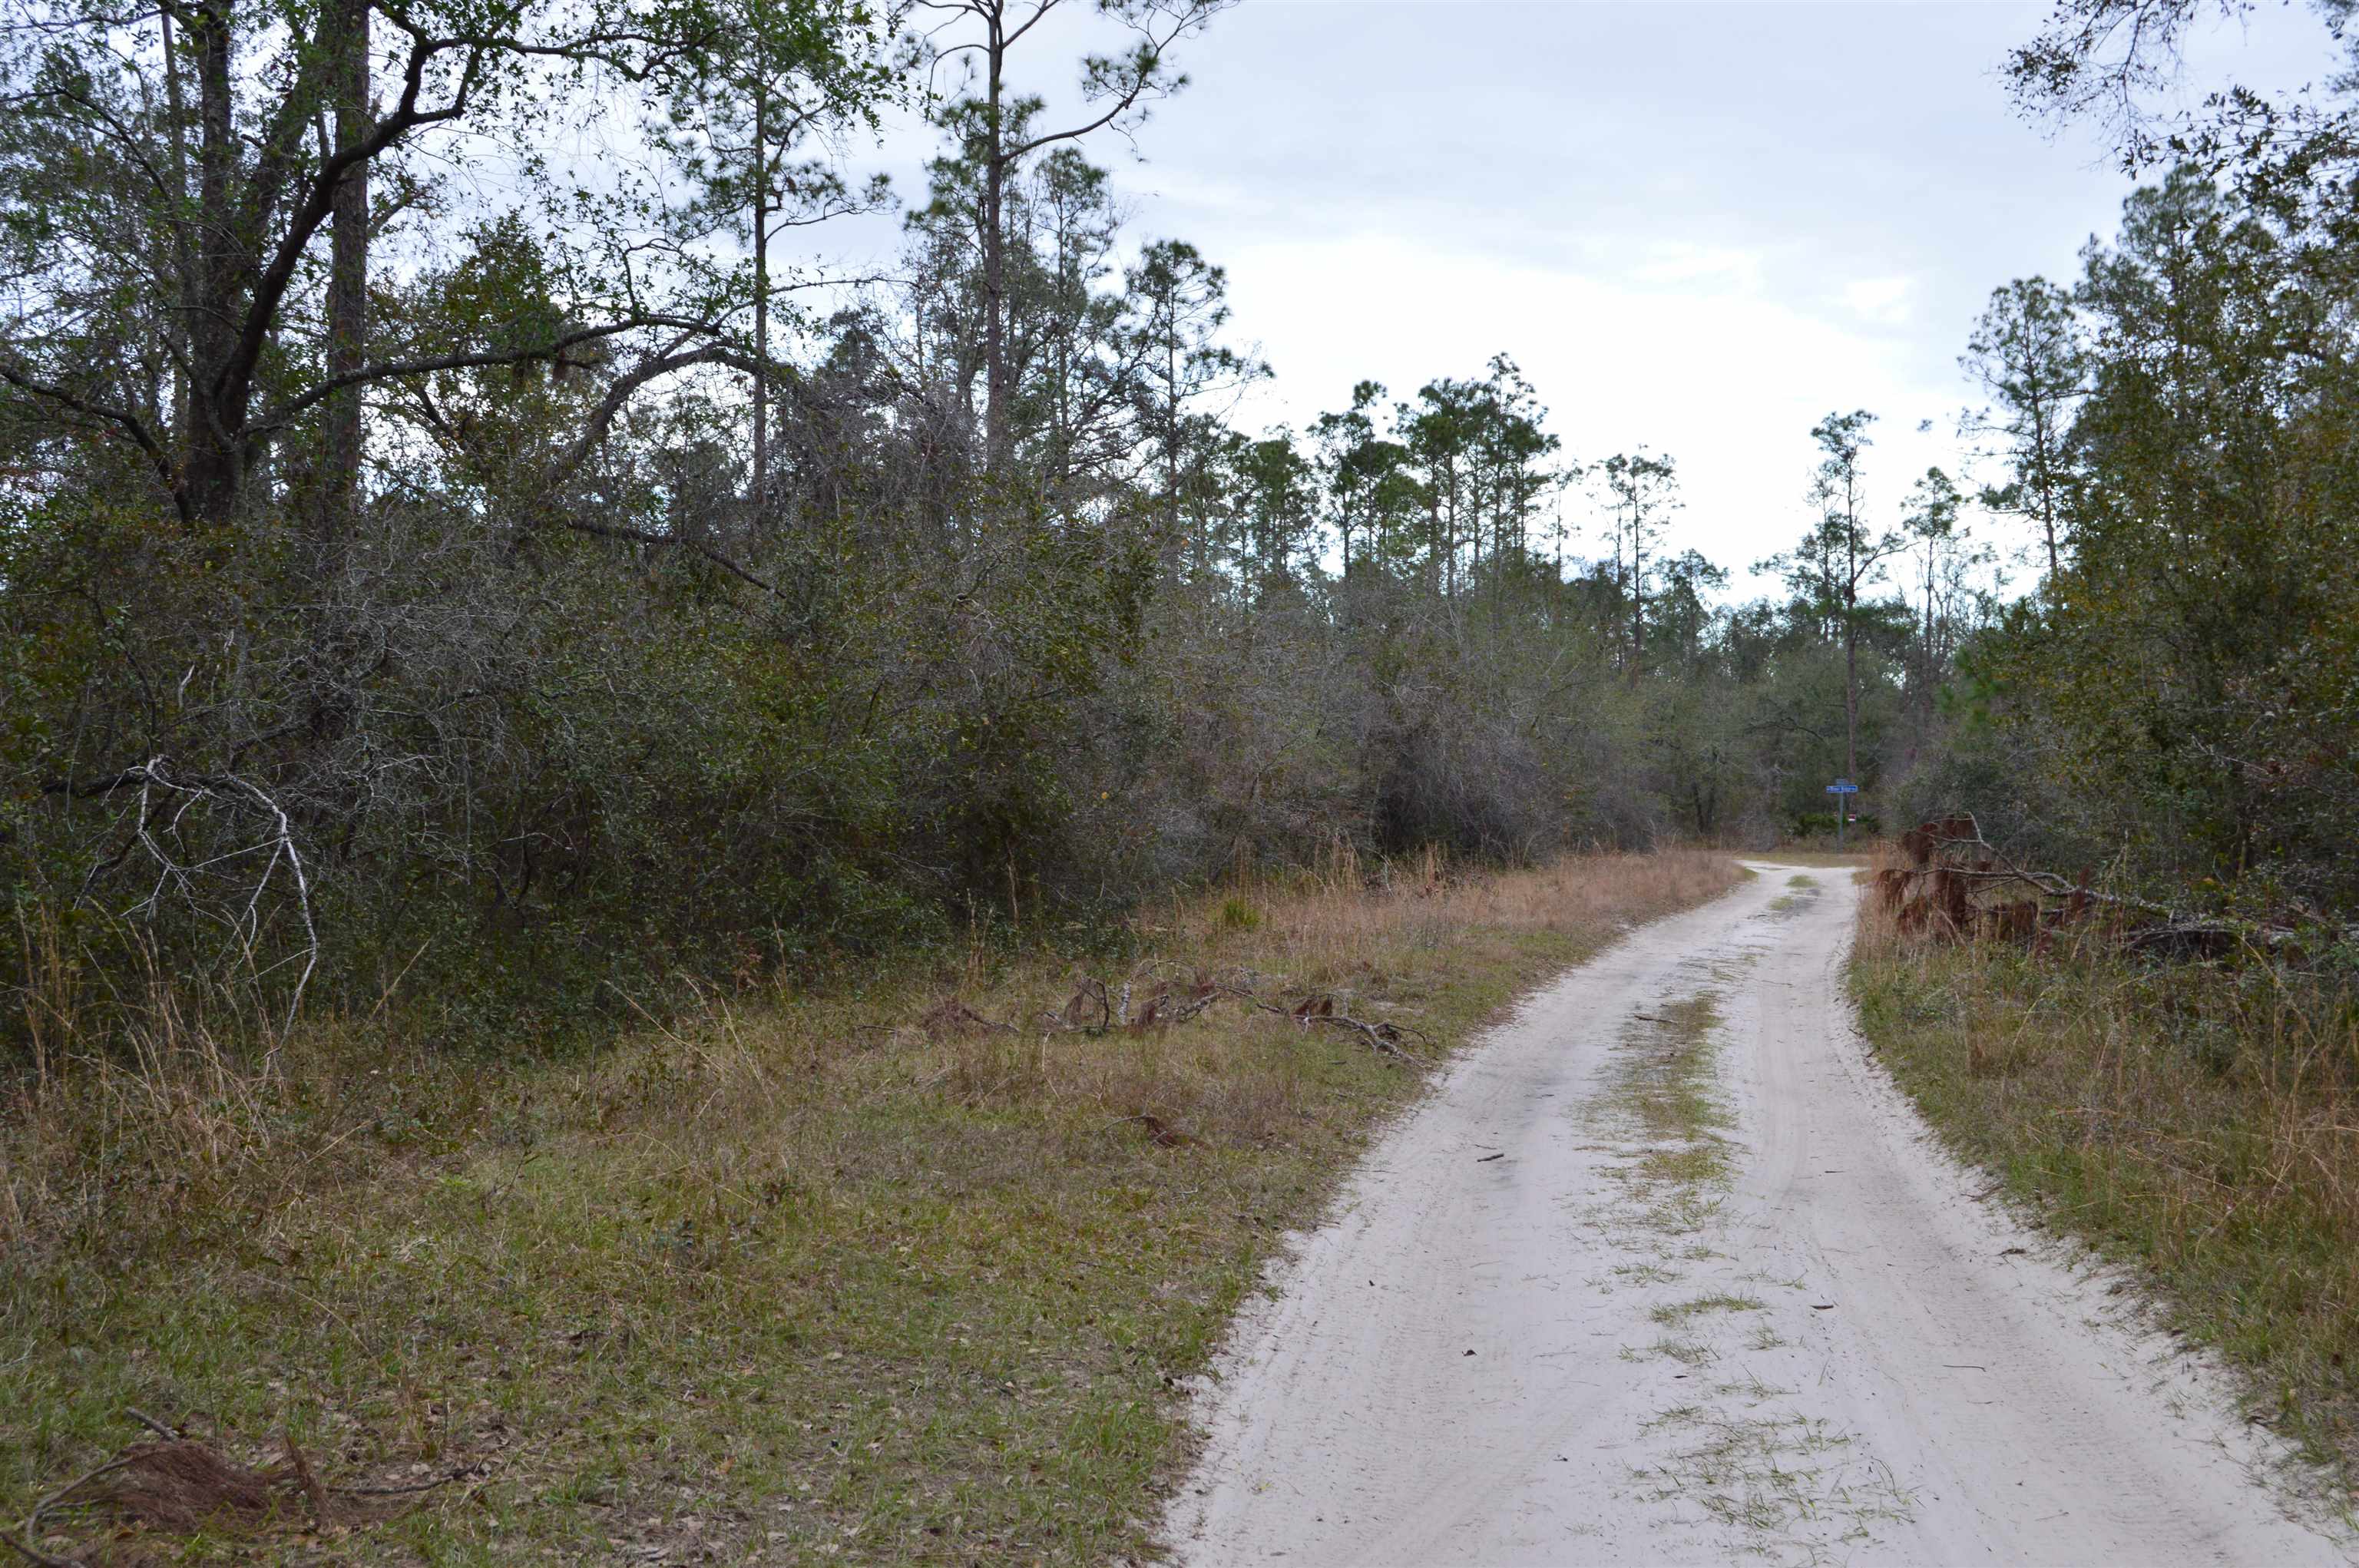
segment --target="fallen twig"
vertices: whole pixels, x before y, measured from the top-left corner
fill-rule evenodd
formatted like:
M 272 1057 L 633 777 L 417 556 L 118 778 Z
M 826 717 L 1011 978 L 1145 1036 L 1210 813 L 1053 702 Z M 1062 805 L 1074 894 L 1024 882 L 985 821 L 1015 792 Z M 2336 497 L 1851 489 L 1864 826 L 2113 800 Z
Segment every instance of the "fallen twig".
M 124 1413 L 148 1429 L 165 1441 L 179 1441 L 182 1434 L 162 1422 L 135 1408 L 126 1407 Z
M 40 1568 L 80 1568 L 67 1560 L 50 1556 L 15 1536 L 0 1536 L 0 1541 Z
M 1372 1049 L 1380 1054 L 1408 1060 L 1411 1055 L 1401 1044 L 1402 1029 L 1390 1023 L 1371 1024 L 1339 1013 L 1312 1015 L 1301 1020 L 1304 1024 L 1318 1023 L 1352 1030 L 1359 1034 Z

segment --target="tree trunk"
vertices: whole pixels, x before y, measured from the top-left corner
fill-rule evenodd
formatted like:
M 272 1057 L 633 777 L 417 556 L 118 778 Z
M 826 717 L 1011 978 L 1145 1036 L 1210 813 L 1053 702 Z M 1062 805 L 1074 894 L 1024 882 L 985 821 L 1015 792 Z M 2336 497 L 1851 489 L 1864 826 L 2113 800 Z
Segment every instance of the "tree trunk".
M 1643 533 L 1644 519 L 1642 514 L 1634 525 L 1633 539 L 1632 602 L 1630 682 L 1634 688 L 1638 684 L 1643 668 L 1644 651 Z
M 1856 736 L 1858 704 L 1858 688 L 1856 664 L 1856 597 L 1862 569 L 1858 557 L 1860 540 L 1856 481 L 1853 470 L 1845 470 L 1844 539 L 1846 550 L 1846 574 L 1843 604 L 1843 628 L 1845 660 L 1845 696 L 1846 742 L 1844 780 L 1856 783 Z M 1836 802 L 1839 813 L 1847 817 L 1850 797 L 1838 795 Z
M 327 304 L 328 345 L 327 370 L 331 377 L 359 372 L 365 363 L 369 245 L 368 165 L 365 160 L 354 162 L 337 183 L 331 215 L 331 263 Z M 332 85 L 335 147 L 341 154 L 363 141 L 369 132 L 369 0 L 338 0 L 325 19 L 325 46 L 336 54 Z M 364 397 L 355 385 L 336 392 L 325 402 L 325 478 L 317 521 L 322 539 L 340 539 L 349 534 L 358 496 L 364 450 Z
M 186 455 L 182 482 L 187 510 L 199 522 L 221 523 L 233 514 L 244 482 L 244 425 L 248 389 L 231 371 L 245 311 L 239 308 L 236 278 L 245 260 L 232 237 L 228 217 L 232 181 L 242 149 L 234 121 L 231 23 L 226 5 L 212 5 L 195 11 L 190 30 L 199 84 L 199 245 L 195 278 L 183 314 L 190 325 L 191 383 L 180 445 Z
M 1171 323 L 1165 339 L 1166 419 L 1165 440 L 1166 478 L 1170 537 L 1175 542 L 1180 538 L 1181 514 L 1180 489 L 1180 395 L 1178 374 L 1177 321 Z
M 2036 405 L 2032 410 L 2037 491 L 2049 569 L 2049 592 L 2053 594 L 2060 566 L 2056 528 L 2055 479 L 2057 471 L 2056 426 L 2060 415 L 2045 407 Z
M 753 389 L 750 509 L 757 531 L 767 508 L 767 408 L 768 328 L 766 256 L 768 203 L 767 199 L 767 108 L 766 80 L 757 60 L 755 92 L 753 243 L 755 271 L 755 371 Z
M 172 232 L 174 292 L 182 302 L 194 298 L 196 266 L 186 215 L 190 199 L 187 106 L 171 11 L 159 8 L 158 19 L 173 161 L 169 196 L 174 207 Z M 177 312 L 169 335 L 176 350 L 168 428 L 178 438 L 188 429 L 190 384 L 188 373 L 189 332 L 185 313 Z
M 1007 170 L 1002 119 L 1005 45 L 998 16 L 992 16 L 986 50 L 988 64 L 983 226 L 986 389 L 985 467 L 996 470 L 1007 456 L 1010 390 L 1006 345 L 1004 196 Z
M 2039 485 L 2041 519 L 2049 567 L 2049 591 L 2051 595 L 2055 593 L 2060 567 L 2057 540 L 2053 485 L 2044 452 L 2040 461 L 2041 472 Z
M 1856 771 L 1857 685 L 1855 633 L 1856 585 L 1846 587 L 1844 624 L 1846 749 L 1843 779 L 1855 782 Z M 1837 803 L 1839 811 L 1848 803 L 1839 795 Z

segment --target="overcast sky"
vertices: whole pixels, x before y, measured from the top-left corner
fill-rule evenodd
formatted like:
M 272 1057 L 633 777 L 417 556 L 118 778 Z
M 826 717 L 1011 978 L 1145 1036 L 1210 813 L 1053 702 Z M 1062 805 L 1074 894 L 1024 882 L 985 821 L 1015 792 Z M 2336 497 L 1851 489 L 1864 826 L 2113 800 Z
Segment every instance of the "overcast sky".
M 1091 144 L 1131 204 L 1134 238 L 1185 237 L 1230 271 L 1236 341 L 1258 346 L 1277 375 L 1239 418 L 1301 426 L 1371 376 L 1404 398 L 1430 377 L 1478 376 L 1493 353 L 1508 352 L 1537 387 L 1569 454 L 1584 463 L 1642 444 L 1677 457 L 1688 503 L 1675 539 L 1739 570 L 1787 545 L 1806 526 L 1810 426 L 1829 410 L 1867 408 L 1881 416 L 1870 477 L 1881 519 L 1929 463 L 1957 463 L 1956 413 L 1974 396 L 1955 361 L 1990 289 L 2032 272 L 2068 280 L 2091 234 L 2109 234 L 2127 184 L 2090 131 L 2052 136 L 2017 118 L 1995 71 L 2007 48 L 2037 31 L 2042 0 L 1852 4 L 1245 0 L 1180 54 L 1193 85 L 1157 111 L 1132 149 L 1111 138 Z M 2210 35 L 2196 53 L 2196 73 L 2292 87 L 2323 69 L 2323 33 L 2302 7 Z M 1046 35 L 1016 72 L 1019 88 L 1069 100 L 1083 29 Z M 925 136 L 913 127 L 891 137 L 882 156 L 907 196 L 919 198 Z

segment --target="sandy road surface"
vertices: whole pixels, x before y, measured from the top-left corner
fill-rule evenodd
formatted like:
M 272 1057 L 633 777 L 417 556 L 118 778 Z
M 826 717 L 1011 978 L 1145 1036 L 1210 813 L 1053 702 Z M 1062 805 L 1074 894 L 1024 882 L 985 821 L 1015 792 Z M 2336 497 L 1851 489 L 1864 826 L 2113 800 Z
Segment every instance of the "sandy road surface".
M 1436 1094 L 1382 1140 L 1328 1225 L 1304 1240 L 1275 1298 L 1249 1312 L 1205 1401 L 1209 1451 L 1169 1513 L 1166 1536 L 1183 1563 L 1236 1565 L 1783 1562 L 1955 1563 L 2286 1563 L 2351 1561 L 2346 1547 L 2289 1519 L 2256 1477 L 2274 1454 L 2227 1410 L 2216 1379 L 2128 1320 L 2108 1280 L 1972 1195 L 1972 1178 L 1930 1145 L 1921 1124 L 1863 1052 L 1840 984 L 1856 893 L 1845 872 L 1762 866 L 1760 877 L 1707 908 L 1646 927 L 1538 996 L 1453 1068 Z

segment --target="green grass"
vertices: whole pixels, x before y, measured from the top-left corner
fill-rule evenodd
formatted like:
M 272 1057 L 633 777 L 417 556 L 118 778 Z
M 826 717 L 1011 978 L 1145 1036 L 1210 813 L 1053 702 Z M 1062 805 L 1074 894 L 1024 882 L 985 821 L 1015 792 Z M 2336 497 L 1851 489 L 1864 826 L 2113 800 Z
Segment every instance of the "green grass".
M 1666 1303 L 1653 1309 L 1650 1313 L 1651 1320 L 1665 1327 L 1675 1327 L 1699 1316 L 1715 1313 L 1762 1311 L 1765 1303 L 1755 1298 L 1724 1292 L 1715 1293 L 1675 1303 Z
M 1628 1184 L 1633 1205 L 1614 1204 L 1601 1212 L 1606 1223 L 1635 1227 L 1667 1262 L 1689 1258 L 1671 1249 L 1673 1240 L 1698 1233 L 1716 1214 L 1730 1171 L 1725 1130 L 1733 1120 L 1714 1080 L 1719 1019 L 1716 994 L 1707 988 L 1680 999 L 1659 1003 L 1630 1018 L 1589 1115 L 1597 1135 L 1611 1140 L 1625 1161 L 1613 1171 Z
M 2135 964 L 2092 947 L 2038 954 L 2014 944 L 1931 946 L 1902 942 L 1871 911 L 1853 964 L 1852 985 L 1865 1031 L 1884 1062 L 1952 1148 L 1994 1173 L 2009 1197 L 2141 1277 L 2169 1328 L 2219 1351 L 2243 1376 L 2251 1416 L 2295 1439 L 2343 1489 L 2359 1479 L 2359 1027 L 2349 990 L 2259 962 L 2223 965 Z
M 1716 1044 L 1713 1032 L 1719 1022 L 1717 998 L 1710 990 L 1658 1006 L 1652 1014 L 1633 1021 L 1607 1092 L 1607 1104 L 1636 1117 L 1647 1138 L 1682 1147 L 1660 1151 L 1668 1158 L 1698 1159 L 1703 1162 L 1696 1173 L 1678 1180 L 1711 1180 L 1724 1171 L 1724 1149 L 1718 1135 L 1730 1119 L 1719 1098 L 1712 1071 Z
M 0 1128 L 0 1512 L 9 1517 L 142 1433 L 127 1410 L 185 1424 L 243 1460 L 270 1458 L 284 1431 L 333 1485 L 399 1485 L 465 1469 L 399 1518 L 356 1530 L 147 1541 L 168 1561 L 533 1563 L 696 1557 L 769 1563 L 1098 1563 L 1147 1552 L 1160 1497 L 1188 1454 L 1183 1379 L 1201 1370 L 1284 1231 L 1315 1219 L 1375 1126 L 1419 1093 L 1428 1068 L 1524 990 L 1609 941 L 1618 925 L 1697 902 L 1734 879 L 1721 856 L 1576 860 L 1548 871 L 1370 894 L 1355 879 L 1185 906 L 1141 922 L 1137 997 L 1158 976 L 1230 975 L 1279 999 L 1318 994 L 1431 1043 L 1405 1064 L 1338 1029 L 1304 1027 L 1228 998 L 1169 1029 L 1048 1032 L 1038 1021 L 1102 968 L 1038 953 L 907 965 L 797 997 L 744 998 L 576 1065 L 462 1062 L 367 1030 L 326 1030 L 289 1046 L 270 1073 L 189 1038 L 139 1071 L 97 1068 L 21 1093 Z

